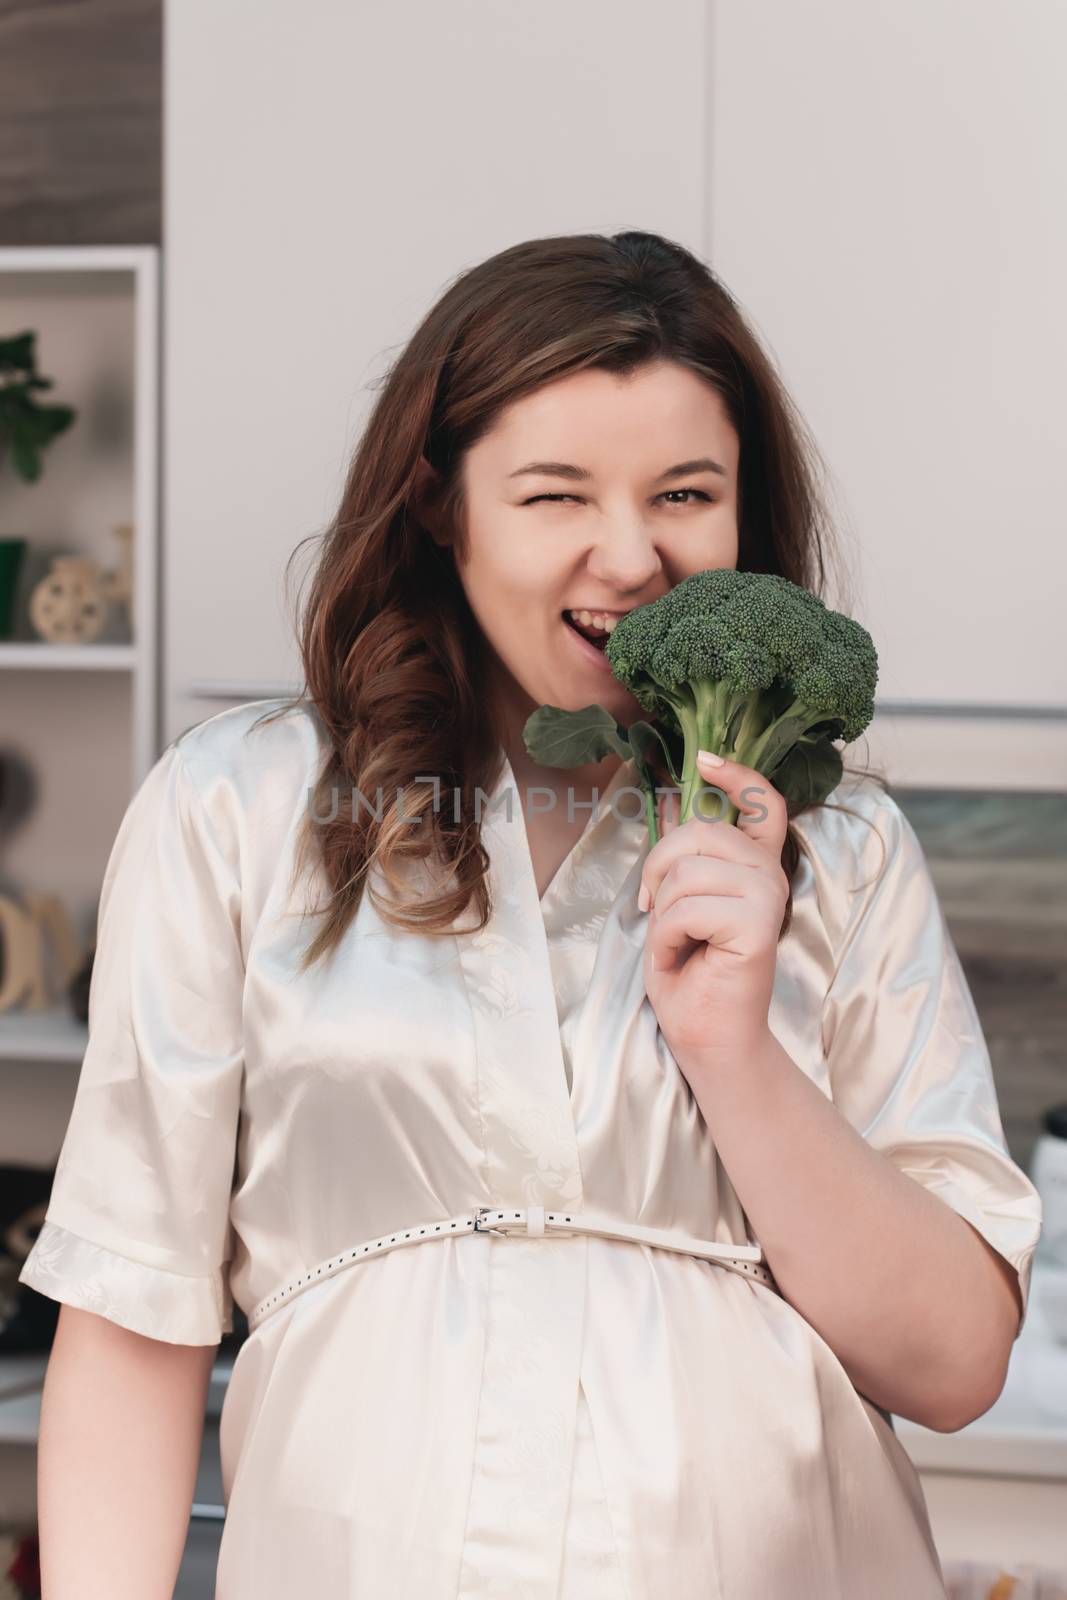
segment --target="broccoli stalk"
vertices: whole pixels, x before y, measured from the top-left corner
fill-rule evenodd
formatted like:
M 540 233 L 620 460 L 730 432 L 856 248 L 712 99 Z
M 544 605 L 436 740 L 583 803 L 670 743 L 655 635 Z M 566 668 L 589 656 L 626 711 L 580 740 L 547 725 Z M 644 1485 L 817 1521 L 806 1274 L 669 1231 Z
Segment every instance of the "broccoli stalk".
M 780 576 L 725 568 L 694 573 L 657 601 L 635 609 L 619 621 L 604 650 L 614 675 L 654 720 L 622 728 L 602 706 L 590 706 L 574 712 L 542 706 L 524 729 L 529 754 L 545 764 L 571 766 L 599 760 L 611 750 L 634 756 L 646 792 L 648 827 L 654 843 L 657 837 L 651 748 L 658 743 L 681 797 L 680 822 L 694 815 L 737 823 L 740 810 L 720 794 L 720 806 L 711 805 L 695 757 L 701 748 L 760 771 L 797 808 L 823 800 L 841 779 L 842 761 L 834 740 L 856 740 L 873 718 L 878 661 L 873 641 L 860 624 L 830 609 L 816 596 Z
M 658 697 L 668 708 L 682 740 L 680 774 L 674 774 L 680 786 L 682 821 L 687 820 L 699 806 L 701 815 L 737 822 L 739 809 L 722 796 L 719 809 L 700 798 L 708 787 L 697 766 L 697 750 L 708 750 L 771 777 L 781 766 L 782 761 L 802 739 L 816 744 L 824 733 L 833 733 L 826 712 L 780 690 L 744 692 L 726 682 L 701 680 L 691 685 L 660 687 Z M 833 745 L 827 737 L 823 754 L 832 764 Z

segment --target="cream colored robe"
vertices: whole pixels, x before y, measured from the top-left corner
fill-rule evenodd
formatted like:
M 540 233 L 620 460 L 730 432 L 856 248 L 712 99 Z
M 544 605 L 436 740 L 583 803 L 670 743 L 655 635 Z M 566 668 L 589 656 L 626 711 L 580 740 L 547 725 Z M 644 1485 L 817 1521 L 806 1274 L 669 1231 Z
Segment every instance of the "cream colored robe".
M 231 1325 L 231 1296 L 247 1313 L 320 1262 L 364 1241 L 482 1204 L 581 1208 L 721 1242 L 752 1243 L 745 1217 L 690 1088 L 659 1033 L 641 978 L 645 925 L 635 897 L 648 838 L 631 762 L 621 767 L 540 903 L 513 773 L 505 759 L 484 816 L 496 912 L 484 933 L 433 939 L 390 929 L 366 900 L 333 960 L 299 977 L 296 958 L 316 925 L 300 913 L 322 883 L 289 885 L 293 844 L 325 746 L 306 709 L 254 730 L 265 701 L 211 716 L 165 750 L 130 803 L 107 866 L 91 995 L 90 1040 L 44 1226 L 20 1277 L 43 1293 L 165 1342 L 214 1344 Z M 776 1292 L 707 1261 L 631 1242 L 579 1236 L 533 1239 L 473 1233 L 412 1243 L 314 1282 L 258 1322 L 239 1351 L 221 1419 L 226 1515 L 218 1577 L 218 1600 L 623 1600 L 933 1600 L 944 1592 L 918 1478 L 884 1413 L 858 1393 L 823 1338 Z M 790 931 L 780 946 L 770 1024 L 784 1048 L 876 1149 L 964 1216 L 1016 1268 L 1025 1297 L 1041 1216 L 1038 1194 L 1006 1152 L 984 1038 L 916 836 L 895 802 L 868 780 L 845 779 L 832 802 L 797 821 L 804 846 Z

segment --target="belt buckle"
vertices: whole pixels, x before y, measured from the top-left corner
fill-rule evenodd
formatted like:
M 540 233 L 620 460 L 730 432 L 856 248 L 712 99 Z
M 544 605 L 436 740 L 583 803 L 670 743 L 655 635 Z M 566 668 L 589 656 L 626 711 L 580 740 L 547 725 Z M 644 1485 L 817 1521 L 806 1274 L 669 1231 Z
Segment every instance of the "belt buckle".
M 506 1236 L 507 1228 L 484 1223 L 483 1219 L 488 1215 L 499 1210 L 499 1207 L 487 1206 L 483 1205 L 475 1208 L 474 1227 L 475 1231 L 493 1233 L 499 1236 Z
M 546 1236 L 544 1208 L 540 1205 L 532 1205 L 526 1208 L 524 1216 L 512 1217 L 507 1215 L 508 1207 L 478 1206 L 475 1210 L 474 1231 L 488 1232 L 503 1236 L 513 1235 L 522 1237 L 541 1238 Z M 552 1226 L 551 1237 L 573 1237 L 573 1231 Z M 486 1224 L 483 1219 L 494 1212 L 499 1214 L 503 1211 L 504 1215 L 496 1224 Z

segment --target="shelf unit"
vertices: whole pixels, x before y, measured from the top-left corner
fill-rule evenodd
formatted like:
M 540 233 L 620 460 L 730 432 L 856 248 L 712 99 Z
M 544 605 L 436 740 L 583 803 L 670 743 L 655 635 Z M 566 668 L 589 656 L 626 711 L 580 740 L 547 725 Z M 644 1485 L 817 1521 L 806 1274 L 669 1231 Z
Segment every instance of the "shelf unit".
M 0 536 L 26 538 L 27 555 L 16 591 L 11 638 L 0 640 L 0 751 L 14 751 L 32 773 L 33 799 L 2 840 L 0 891 L 15 898 L 32 889 L 56 894 L 70 914 L 84 948 L 92 939 L 104 865 L 128 802 L 157 757 L 161 720 L 158 634 L 160 506 L 160 252 L 155 246 L 0 249 L 0 336 L 35 331 L 39 370 L 54 383 L 41 399 L 75 406 L 75 422 L 44 450 L 40 480 L 27 484 L 0 460 Z M 0 1010 L 0 1161 L 45 1160 L 58 1153 L 89 1034 L 63 993 L 55 993 L 47 1010 Z M 121 523 L 132 525 L 132 638 L 123 639 L 125 617 L 114 612 L 99 642 L 60 645 L 36 636 L 28 617 L 29 596 L 55 554 L 80 554 L 113 568 L 122 553 L 112 531 Z M 46 1353 L 0 1359 L 0 1510 L 7 1521 L 33 1515 L 33 1455 Z M 210 1398 L 216 1409 L 227 1372 L 221 1365 Z
M 75 422 L 44 451 L 39 482 L 27 485 L 0 461 L 0 535 L 25 537 L 29 549 L 16 594 L 12 638 L 0 640 L 0 745 L 17 749 L 32 769 L 39 791 L 35 812 L 4 846 L 4 889 L 11 894 L 32 886 L 60 894 L 85 941 L 90 939 L 103 862 L 126 805 L 156 758 L 161 715 L 158 661 L 160 490 L 160 251 L 155 247 L 0 248 L 0 334 L 9 336 L 31 328 L 37 335 L 38 368 L 54 383 L 41 397 L 75 406 Z M 27 616 L 28 599 L 53 554 L 86 554 L 112 566 L 121 553 L 107 535 L 120 521 L 132 524 L 132 639 L 114 639 L 115 625 L 97 643 L 59 644 L 36 637 Z M 80 1064 L 89 1033 L 60 995 L 46 1012 L 0 1011 L 0 1062 Z
M 41 484 L 13 484 L 11 472 L 0 474 L 0 533 L 14 531 L 14 519 L 55 475 L 57 454 L 89 419 L 102 448 L 108 448 L 108 428 L 128 429 L 131 470 L 127 510 L 133 529 L 133 612 L 136 619 L 135 640 L 127 644 L 54 645 L 35 639 L 0 640 L 0 672 L 129 673 L 131 696 L 131 794 L 153 763 L 160 724 L 158 564 L 160 509 L 160 250 L 155 246 L 103 247 L 0 248 L 0 327 L 11 334 L 31 325 L 38 333 L 38 364 L 56 386 L 42 397 L 67 402 L 72 394 L 64 375 L 63 350 L 48 337 L 50 322 L 57 333 L 70 327 L 75 305 L 86 314 L 85 348 L 80 357 L 89 367 L 95 348 L 105 349 L 102 337 L 91 328 L 94 295 L 102 308 L 118 294 L 128 297 L 130 317 L 128 395 L 110 393 L 111 373 L 95 394 L 91 385 L 73 401 L 79 412 L 72 427 L 45 451 Z M 18 685 L 6 677 L 0 679 L 5 702 L 18 694 Z M 107 410 L 119 404 L 118 423 Z M 31 531 L 26 535 L 32 548 L 39 538 Z

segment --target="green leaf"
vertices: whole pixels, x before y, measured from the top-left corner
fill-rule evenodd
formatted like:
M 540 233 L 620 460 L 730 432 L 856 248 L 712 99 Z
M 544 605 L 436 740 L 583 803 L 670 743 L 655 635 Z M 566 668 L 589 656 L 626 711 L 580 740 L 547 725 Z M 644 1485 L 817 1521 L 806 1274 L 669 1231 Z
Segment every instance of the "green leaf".
M 748 697 L 742 697 L 732 711 L 722 734 L 719 748 L 715 749 L 712 753 L 725 754 L 736 747 L 737 740 L 748 709 Z
M 840 782 L 843 774 L 842 755 L 827 738 L 802 738 L 784 758 L 770 779 L 785 798 L 790 808 L 798 810 L 810 805 L 821 803 Z
M 41 463 L 38 447 L 26 430 L 16 429 L 11 433 L 10 442 L 11 460 L 17 472 L 26 482 L 35 482 L 41 477 Z
M 809 729 L 809 720 L 806 714 L 785 714 L 769 725 L 757 736 L 747 753 L 742 754 L 740 759 L 768 777 L 772 777 L 776 770 L 788 760 L 795 745 L 807 736 Z
M 643 778 L 648 774 L 647 780 L 653 788 L 657 780 L 653 764 L 656 755 L 661 753 L 674 782 L 680 782 L 674 768 L 670 748 L 663 730 L 655 725 L 646 721 L 637 721 L 630 726 L 627 732 L 633 757 Z
M 685 745 L 684 737 L 679 730 L 666 723 L 657 723 L 647 724 L 642 722 L 630 726 L 629 735 L 633 744 L 634 729 L 643 729 L 647 727 L 658 743 L 663 753 L 666 766 L 672 781 L 678 787 L 682 787 Z
M 657 751 L 662 751 L 670 768 L 670 755 L 661 730 L 645 721 L 637 721 L 629 727 L 628 734 L 633 758 L 645 794 L 646 810 L 646 820 L 651 843 L 655 844 L 658 840 L 658 814 L 656 789 L 659 783 L 659 776 L 654 767 L 653 760 Z
M 615 753 L 625 760 L 631 756 L 631 747 L 625 730 L 605 708 L 595 703 L 573 712 L 545 704 L 531 714 L 524 726 L 523 735 L 527 751 L 533 760 L 547 767 L 568 768 L 602 761 L 608 754 Z

